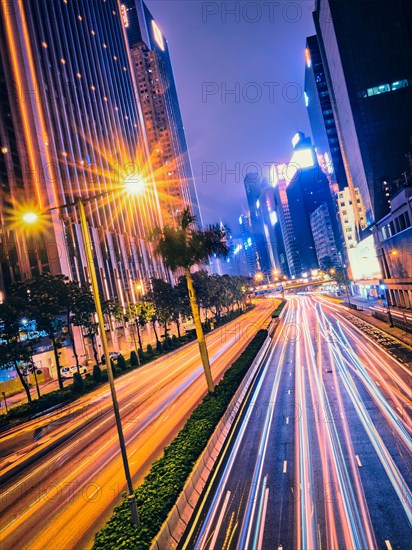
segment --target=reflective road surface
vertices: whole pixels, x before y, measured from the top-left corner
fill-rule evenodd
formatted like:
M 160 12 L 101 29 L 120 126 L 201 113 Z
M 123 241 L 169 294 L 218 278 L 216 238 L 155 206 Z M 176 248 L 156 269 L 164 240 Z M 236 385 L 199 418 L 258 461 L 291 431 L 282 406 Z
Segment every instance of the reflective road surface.
M 183 548 L 215 550 L 275 550 L 300 549 L 305 550 L 404 549 L 412 547 L 411 372 L 412 362 L 399 362 L 342 316 L 342 309 L 316 296 L 298 296 L 289 298 L 289 306 L 256 380 L 228 445 L 182 544 Z
M 95 531 L 105 523 L 125 488 L 125 483 L 108 386 L 106 386 L 59 410 L 27 423 L 0 436 L 0 474 L 2 481 L 0 488 L 0 549 L 61 550 L 90 547 Z M 116 380 L 116 385 L 133 479 L 136 484 L 146 474 L 153 459 L 160 456 L 165 445 L 173 439 L 192 410 L 206 392 L 206 384 L 199 358 L 197 343 L 194 342 L 167 357 L 145 366 Z M 271 313 L 279 302 L 267 299 L 258 301 L 256 309 L 206 336 L 215 380 L 219 380 L 227 368 L 241 352 L 259 328 L 266 327 Z

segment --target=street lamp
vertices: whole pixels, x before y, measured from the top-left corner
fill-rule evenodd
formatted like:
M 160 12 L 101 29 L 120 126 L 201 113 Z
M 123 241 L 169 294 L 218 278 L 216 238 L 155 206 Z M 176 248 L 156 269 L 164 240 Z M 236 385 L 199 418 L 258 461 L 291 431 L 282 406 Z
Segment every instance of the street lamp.
M 394 326 L 393 319 L 391 311 L 390 296 L 389 290 L 386 288 L 385 284 L 381 284 L 380 286 L 381 290 L 383 290 L 385 291 L 387 306 L 388 312 L 389 326 L 393 328 Z
M 140 521 L 135 494 L 133 488 L 122 425 L 116 392 L 106 332 L 95 267 L 93 259 L 91 239 L 85 213 L 84 202 L 89 202 L 109 193 L 103 193 L 85 199 L 77 198 L 75 202 L 57 206 L 45 210 L 39 214 L 32 212 L 25 213 L 22 218 L 26 224 L 33 225 L 39 220 L 40 216 L 55 210 L 59 210 L 69 207 L 76 207 L 78 212 L 85 250 L 86 258 L 90 276 L 92 293 L 95 305 L 103 350 L 106 361 L 107 371 L 119 441 L 128 491 L 128 500 L 131 512 L 132 521 L 135 526 L 140 525 Z M 129 183 L 128 190 L 136 184 L 135 179 L 133 185 Z

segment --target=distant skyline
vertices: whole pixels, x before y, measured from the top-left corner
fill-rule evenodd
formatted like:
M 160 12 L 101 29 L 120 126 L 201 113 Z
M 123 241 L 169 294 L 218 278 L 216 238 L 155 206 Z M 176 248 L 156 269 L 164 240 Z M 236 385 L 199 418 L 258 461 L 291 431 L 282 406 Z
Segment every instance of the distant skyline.
M 204 222 L 209 223 L 222 219 L 235 233 L 239 233 L 238 216 L 247 205 L 243 182 L 244 172 L 257 166 L 263 177 L 268 175 L 268 164 L 289 161 L 292 151 L 291 138 L 299 130 L 311 135 L 303 97 L 305 50 L 306 37 L 315 33 L 312 17 L 314 2 L 303 0 L 296 2 L 206 2 L 198 0 L 147 0 L 147 4 L 168 41 L 185 129 Z M 227 13 L 232 9 L 234 14 Z

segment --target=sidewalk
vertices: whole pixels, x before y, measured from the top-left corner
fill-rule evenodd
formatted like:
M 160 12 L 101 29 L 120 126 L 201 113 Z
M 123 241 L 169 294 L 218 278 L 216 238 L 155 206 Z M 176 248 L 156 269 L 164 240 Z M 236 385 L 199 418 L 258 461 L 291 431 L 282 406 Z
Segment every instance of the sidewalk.
M 389 322 L 385 322 L 381 320 L 374 317 L 370 311 L 351 310 L 351 308 L 350 313 L 358 317 L 372 325 L 387 333 L 401 341 L 405 344 L 412 350 L 412 334 L 400 328 L 390 326 Z
M 398 327 L 390 327 L 389 323 L 376 318 L 372 314 L 369 308 L 378 305 L 378 301 L 370 299 L 369 301 L 360 297 L 351 297 L 351 303 L 364 308 L 363 310 L 346 308 L 349 313 L 357 317 L 396 338 L 408 346 L 412 350 L 412 334 Z M 341 307 L 346 307 L 343 302 L 348 303 L 343 299 L 338 299 L 325 295 L 324 297 L 334 302 L 340 303 Z

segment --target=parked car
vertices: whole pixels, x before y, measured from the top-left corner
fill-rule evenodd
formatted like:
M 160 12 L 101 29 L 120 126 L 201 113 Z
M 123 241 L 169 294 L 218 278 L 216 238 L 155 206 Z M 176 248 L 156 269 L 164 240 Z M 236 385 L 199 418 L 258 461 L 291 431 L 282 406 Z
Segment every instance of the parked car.
M 121 355 L 120 352 L 112 351 L 114 352 L 109 352 L 110 359 L 114 361 L 117 361 L 120 355 Z M 105 357 L 106 356 L 102 355 L 101 360 L 102 364 L 105 364 Z
M 72 378 L 77 371 L 77 367 L 75 364 L 74 366 L 68 367 L 62 367 L 61 370 L 61 374 L 63 378 Z M 79 366 L 80 374 L 85 374 L 88 372 L 86 367 L 84 366 Z

